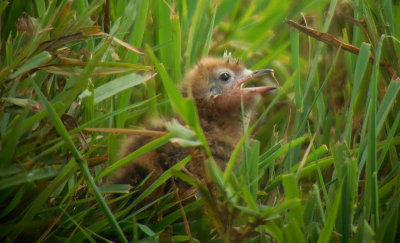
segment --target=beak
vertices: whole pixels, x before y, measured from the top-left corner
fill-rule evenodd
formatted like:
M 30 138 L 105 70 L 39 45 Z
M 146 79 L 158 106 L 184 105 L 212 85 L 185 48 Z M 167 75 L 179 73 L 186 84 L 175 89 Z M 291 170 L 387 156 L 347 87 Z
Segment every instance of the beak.
M 270 93 L 276 90 L 276 87 L 265 86 L 255 87 L 243 87 L 245 83 L 246 83 L 254 79 L 262 76 L 268 74 L 272 74 L 273 76 L 274 70 L 272 69 L 262 69 L 260 70 L 254 71 L 250 71 L 249 73 L 245 75 L 241 78 L 234 84 L 234 88 L 238 89 L 240 90 L 242 94 L 261 93 Z

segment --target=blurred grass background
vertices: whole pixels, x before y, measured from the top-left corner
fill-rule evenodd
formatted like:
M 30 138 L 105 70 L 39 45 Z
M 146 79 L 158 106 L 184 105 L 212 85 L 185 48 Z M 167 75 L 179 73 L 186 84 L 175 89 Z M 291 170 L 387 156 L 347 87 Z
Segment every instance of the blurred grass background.
M 400 5 L 399 1 L 323 0 L 310 1 L 222 0 L 217 1 L 155 0 L 45 1 L 1 0 L 0 5 L 1 24 L 0 59 L 1 112 L 0 117 L 1 150 L 0 155 L 0 237 L 3 242 L 22 241 L 72 242 L 91 241 L 149 242 L 153 241 L 200 242 L 399 242 L 400 169 L 399 156 L 399 70 Z M 178 113 L 198 135 L 199 125 L 188 110 L 193 111 L 193 101 L 183 99 L 176 92 L 176 87 L 186 71 L 203 56 L 221 56 L 227 50 L 250 69 L 273 68 L 282 89 L 260 105 L 255 125 L 248 130 L 255 139 L 238 145 L 237 149 L 244 151 L 242 163 L 223 172 L 210 163 L 210 170 L 218 186 L 217 197 L 202 183 L 186 177 L 178 169 L 190 161 L 185 159 L 169 170 L 147 190 L 133 201 L 127 200 L 136 189 L 118 198 L 120 206 L 112 214 L 103 198 L 110 192 L 128 192 L 130 188 L 122 185 L 104 186 L 107 176 L 125 163 L 167 142 L 174 134 L 168 134 L 155 140 L 121 160 L 117 156 L 122 135 L 83 131 L 87 127 L 106 128 L 139 128 L 151 118 Z M 198 187 L 201 198 L 184 206 L 176 210 L 169 194 L 156 203 L 156 208 L 147 207 L 132 211 L 133 207 L 171 176 L 176 176 Z M 286 17 L 337 38 L 360 49 L 358 56 L 328 45 L 299 32 L 285 24 Z M 235 153 L 229 162 L 232 166 L 239 157 Z M 376 61 L 368 61 L 373 54 Z

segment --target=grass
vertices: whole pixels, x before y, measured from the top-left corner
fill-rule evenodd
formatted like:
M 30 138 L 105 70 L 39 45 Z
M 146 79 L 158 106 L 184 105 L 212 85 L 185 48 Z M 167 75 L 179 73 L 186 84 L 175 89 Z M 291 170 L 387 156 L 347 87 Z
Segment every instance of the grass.
M 400 238 L 399 215 L 400 195 L 399 136 L 400 108 L 397 96 L 400 88 L 399 73 L 400 6 L 394 1 L 339 1 L 335 0 L 295 1 L 179 0 L 27 1 L 1 1 L 0 74 L 1 98 L 0 129 L 1 140 L 0 161 L 0 237 L 4 242 L 21 241 L 104 241 L 133 242 L 156 241 L 227 242 L 235 240 L 245 242 L 398 242 Z M 275 95 L 263 101 L 255 118 L 229 159 L 226 170 L 222 171 L 214 162 L 199 123 L 193 100 L 183 98 L 176 87 L 186 71 L 203 56 L 222 56 L 226 50 L 251 69 L 273 68 L 281 89 Z M 138 189 L 121 185 L 106 185 L 107 179 L 117 168 L 166 143 L 178 135 L 185 143 L 203 147 L 208 154 L 207 167 L 215 185 L 214 189 L 179 170 L 191 159 L 186 158 L 167 171 L 133 201 L 129 199 Z M 171 132 L 159 137 L 124 158 L 118 158 L 119 145 L 124 135 L 104 132 L 100 129 L 88 131 L 84 128 L 139 128 L 148 120 L 158 116 L 171 117 L 175 114 L 181 116 L 188 126 L 170 123 Z M 180 206 L 171 200 L 174 191 L 142 208 L 135 207 L 170 177 L 177 177 L 198 188 L 197 200 Z M 285 18 L 295 20 L 316 30 L 328 33 L 360 49 L 357 55 L 314 39 L 285 24 Z M 116 199 L 118 206 L 111 212 L 105 199 L 110 192 L 126 192 Z

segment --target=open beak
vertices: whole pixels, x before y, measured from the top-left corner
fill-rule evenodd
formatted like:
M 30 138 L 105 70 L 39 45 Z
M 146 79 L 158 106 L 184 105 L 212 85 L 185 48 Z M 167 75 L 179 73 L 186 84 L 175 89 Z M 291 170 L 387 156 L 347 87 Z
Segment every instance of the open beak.
M 267 86 L 253 87 L 243 87 L 245 83 L 246 83 L 254 79 L 262 76 L 268 74 L 274 73 L 274 69 L 260 69 L 262 70 L 253 71 L 248 74 L 244 76 L 235 83 L 233 88 L 239 89 L 240 90 L 242 94 L 261 93 L 267 93 L 272 92 L 276 90 L 276 87 Z
M 216 107 L 222 110 L 230 110 L 236 107 L 239 107 L 242 102 L 246 105 L 250 105 L 258 94 L 266 94 L 271 93 L 277 89 L 276 87 L 267 86 L 251 87 L 244 87 L 244 84 L 254 79 L 264 75 L 269 74 L 273 75 L 274 69 L 261 69 L 263 70 L 251 71 L 245 71 L 245 74 L 234 82 L 233 85 L 226 89 L 220 94 L 212 97 L 214 103 Z

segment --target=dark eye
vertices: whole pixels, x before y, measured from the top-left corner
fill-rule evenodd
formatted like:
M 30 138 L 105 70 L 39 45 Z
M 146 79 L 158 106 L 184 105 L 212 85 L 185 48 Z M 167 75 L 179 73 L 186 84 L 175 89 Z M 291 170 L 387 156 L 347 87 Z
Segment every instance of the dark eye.
M 224 72 L 220 74 L 219 78 L 221 81 L 225 81 L 225 82 L 229 80 L 231 76 L 229 73 L 225 72 Z

